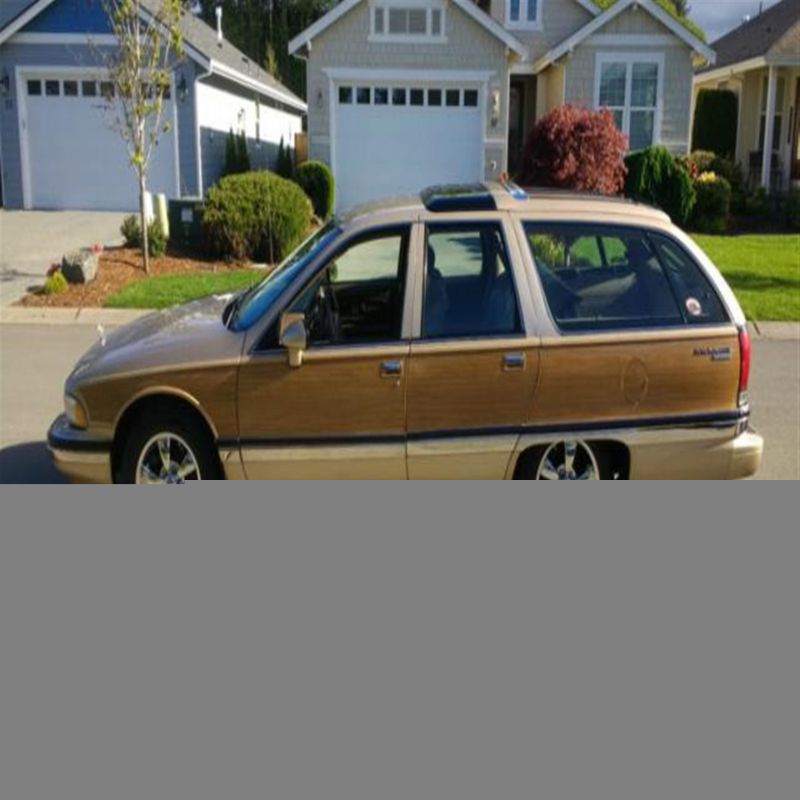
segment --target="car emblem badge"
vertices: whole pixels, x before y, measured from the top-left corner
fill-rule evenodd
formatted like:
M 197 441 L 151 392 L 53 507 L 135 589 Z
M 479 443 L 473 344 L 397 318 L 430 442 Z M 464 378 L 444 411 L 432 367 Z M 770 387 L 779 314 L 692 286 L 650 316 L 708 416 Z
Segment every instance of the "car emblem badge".
M 699 317 L 702 313 L 702 305 L 695 297 L 691 297 L 686 300 L 686 308 L 689 314 L 694 317 Z

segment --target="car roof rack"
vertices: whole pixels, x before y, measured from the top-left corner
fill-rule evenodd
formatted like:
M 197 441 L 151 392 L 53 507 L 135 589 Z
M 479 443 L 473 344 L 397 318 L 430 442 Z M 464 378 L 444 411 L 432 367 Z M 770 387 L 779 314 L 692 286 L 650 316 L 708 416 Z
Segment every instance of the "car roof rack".
M 490 211 L 498 210 L 496 200 L 490 189 L 484 184 L 476 183 L 474 184 L 459 184 L 435 186 L 429 187 L 421 192 L 420 197 L 425 207 L 429 212 Z

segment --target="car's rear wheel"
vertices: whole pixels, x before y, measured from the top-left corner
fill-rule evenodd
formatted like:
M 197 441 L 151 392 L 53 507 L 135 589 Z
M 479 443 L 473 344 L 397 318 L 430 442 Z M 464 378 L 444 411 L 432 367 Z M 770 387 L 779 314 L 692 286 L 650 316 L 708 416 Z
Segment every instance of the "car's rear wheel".
M 205 480 L 217 480 L 221 478 L 217 455 L 205 430 L 193 421 L 167 417 L 161 417 L 150 420 L 143 420 L 134 425 L 124 445 L 118 478 L 120 483 L 180 485 L 187 482 Z
M 516 472 L 516 478 L 526 480 L 606 480 L 616 478 L 607 451 L 579 439 L 565 439 L 532 449 L 524 454 Z

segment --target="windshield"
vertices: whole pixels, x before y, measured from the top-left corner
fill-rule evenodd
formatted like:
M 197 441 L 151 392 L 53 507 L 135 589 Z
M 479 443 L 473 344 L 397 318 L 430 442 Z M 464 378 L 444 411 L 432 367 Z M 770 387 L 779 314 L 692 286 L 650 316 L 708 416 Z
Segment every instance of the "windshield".
M 333 220 L 316 232 L 295 250 L 288 258 L 260 283 L 245 292 L 236 311 L 232 316 L 230 325 L 233 330 L 240 331 L 246 330 L 261 318 L 283 292 L 313 259 L 319 249 L 323 248 L 341 232 L 337 220 Z

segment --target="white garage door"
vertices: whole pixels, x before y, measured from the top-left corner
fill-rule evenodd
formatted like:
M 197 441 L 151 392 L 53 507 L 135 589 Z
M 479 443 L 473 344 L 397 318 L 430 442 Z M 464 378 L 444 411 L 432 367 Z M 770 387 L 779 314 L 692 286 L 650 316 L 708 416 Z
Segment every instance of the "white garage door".
M 35 209 L 54 209 L 133 211 L 138 207 L 138 192 L 136 175 L 130 164 L 127 149 L 118 132 L 109 128 L 115 113 L 107 99 L 113 96 L 113 85 L 91 77 L 37 76 L 24 78 L 29 175 L 29 204 Z M 150 165 L 148 182 L 150 191 L 175 196 L 176 186 L 175 147 L 172 132 L 162 135 Z M 171 102 L 165 112 L 164 122 L 173 123 L 173 112 Z
M 483 180 L 483 116 L 480 90 L 476 87 L 455 85 L 437 86 L 343 84 L 336 87 L 334 166 L 337 183 L 337 207 L 341 209 L 383 197 L 416 193 L 424 187 L 435 184 L 472 182 Z

